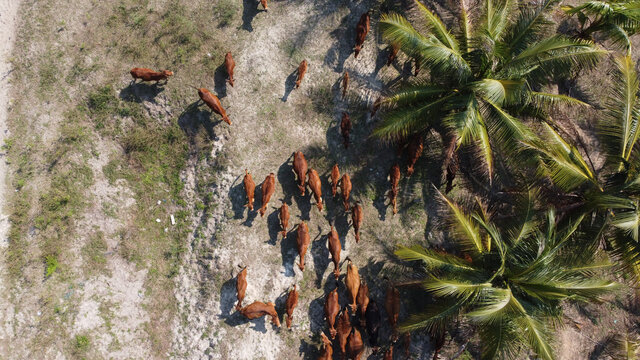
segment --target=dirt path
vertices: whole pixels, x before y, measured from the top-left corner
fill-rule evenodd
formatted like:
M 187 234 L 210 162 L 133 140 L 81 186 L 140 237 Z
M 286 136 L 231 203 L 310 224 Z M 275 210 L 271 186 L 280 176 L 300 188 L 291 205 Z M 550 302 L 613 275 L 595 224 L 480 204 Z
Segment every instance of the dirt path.
M 20 2 L 16 0 L 0 0 L 0 144 L 4 144 L 5 139 L 7 135 L 7 118 L 9 102 L 9 78 L 12 71 L 10 61 L 17 19 L 17 14 Z M 12 305 L 7 297 L 9 293 L 5 279 L 6 268 L 4 263 L 5 259 L 4 252 L 8 243 L 7 237 L 9 224 L 5 209 L 5 203 L 4 196 L 7 189 L 5 182 L 7 178 L 7 165 L 4 159 L 4 153 L 0 153 L 0 253 L 3 253 L 0 257 L 0 354 L 9 354 L 10 339 L 12 336 L 12 326 L 10 322 L 12 310 Z

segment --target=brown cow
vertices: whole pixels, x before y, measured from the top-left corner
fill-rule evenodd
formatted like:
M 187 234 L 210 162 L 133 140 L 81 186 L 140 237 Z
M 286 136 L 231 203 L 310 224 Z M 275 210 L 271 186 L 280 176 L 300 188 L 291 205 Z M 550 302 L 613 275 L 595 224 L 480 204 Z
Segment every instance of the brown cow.
M 328 247 L 331 254 L 334 265 L 334 275 L 336 280 L 338 280 L 340 273 L 340 268 L 339 264 L 340 260 L 341 246 L 340 240 L 338 234 L 332 224 L 331 229 L 328 235 Z
M 365 280 L 362 280 L 357 294 L 356 301 L 359 309 L 360 323 L 363 328 L 366 323 L 365 318 L 366 310 L 368 306 L 369 302 L 369 290 Z
M 390 66 L 397 57 L 398 52 L 399 50 L 399 46 L 395 44 L 391 44 L 391 48 L 386 65 L 389 66 Z
M 308 173 L 308 183 L 310 188 L 313 193 L 315 201 L 319 211 L 323 210 L 321 183 L 320 178 L 316 170 L 312 169 L 309 169 L 307 175 Z
M 355 205 L 352 208 L 352 221 L 355 233 L 355 237 L 356 243 L 358 243 L 360 239 L 360 228 L 362 224 L 363 220 L 363 212 L 362 208 L 359 204 L 359 201 L 356 201 Z
M 398 164 L 394 164 L 390 171 L 390 175 L 391 189 L 388 196 L 389 196 L 391 203 L 393 207 L 393 214 L 397 214 L 397 209 L 396 202 L 397 204 L 398 186 L 400 178 L 400 168 Z
M 131 69 L 130 73 L 133 78 L 134 83 L 137 79 L 141 79 L 143 81 L 156 81 L 156 83 L 162 80 L 168 81 L 168 77 L 173 75 L 173 71 L 165 70 L 158 72 L 152 70 L 147 68 L 136 68 Z
M 237 294 L 237 298 L 238 302 L 236 306 L 236 310 L 240 310 L 242 307 L 242 302 L 245 296 L 245 294 L 247 286 L 246 275 L 247 277 L 247 266 L 246 266 L 238 273 L 237 278 L 236 284 Z
M 333 358 L 333 352 L 331 339 L 330 341 L 322 331 L 321 334 L 323 345 L 322 351 L 318 357 L 317 359 L 320 360 L 332 360 Z
M 261 216 L 264 216 L 265 211 L 270 199 L 273 194 L 275 190 L 275 177 L 274 173 L 270 173 L 265 179 L 261 186 L 262 196 L 262 206 L 259 211 Z
M 300 260 L 299 267 L 301 271 L 304 271 L 304 260 L 308 246 L 310 245 L 310 239 L 308 227 L 306 223 L 303 221 L 298 225 L 297 236 L 297 246 L 298 252 L 300 256 Z
M 264 9 L 264 11 L 268 11 L 268 7 L 267 0 L 260 0 L 260 2 Z
M 278 327 L 280 327 L 280 323 L 278 315 L 275 309 L 275 304 L 271 302 L 265 303 L 259 301 L 255 301 L 255 302 L 241 309 L 240 311 L 242 315 L 251 320 L 259 318 L 263 316 L 267 315 L 271 316 L 272 323 Z
M 347 350 L 351 359 L 359 360 L 364 349 L 364 344 L 361 336 L 359 331 L 354 327 L 348 339 Z
M 352 191 L 352 186 L 350 178 L 348 174 L 344 174 L 342 177 L 340 185 L 343 198 L 343 202 L 345 210 L 346 211 L 348 211 L 350 206 L 349 204 L 349 200 L 351 189 Z
M 366 36 L 370 28 L 370 16 L 368 11 L 362 15 L 356 27 L 356 34 L 355 55 L 355 59 L 359 55 Z
M 348 264 L 347 267 L 347 272 L 345 280 L 345 284 L 348 292 L 350 296 L 350 301 L 351 301 L 350 305 L 353 311 L 355 312 L 357 308 L 356 300 L 359 289 L 360 283 L 360 277 L 358 272 L 358 268 L 354 265 L 349 257 L 347 257 Z
M 250 173 L 249 174 L 247 168 L 245 171 L 245 176 L 243 180 L 245 191 L 247 196 L 248 202 L 245 206 L 246 208 L 247 206 L 250 211 L 253 211 L 254 207 L 253 206 L 254 202 L 255 184 Z
M 298 188 L 299 188 L 302 196 L 306 195 L 305 194 L 306 185 L 307 163 L 303 153 L 300 151 L 294 152 L 293 169 L 294 172 L 297 176 Z
M 337 332 L 334 327 L 335 323 L 335 319 L 340 309 L 339 301 L 338 296 L 338 289 L 337 287 L 327 295 L 325 302 L 324 309 L 325 313 L 325 317 L 329 326 L 330 336 L 331 334 L 331 339 L 335 339 Z
M 337 191 L 338 182 L 340 178 L 340 174 L 338 165 L 336 164 L 332 167 L 331 175 L 332 193 L 335 198 Z
M 225 56 L 225 67 L 229 77 L 228 81 L 231 86 L 233 87 L 234 85 L 234 81 L 233 77 L 234 73 L 235 61 L 233 60 L 231 52 L 227 52 Z
M 282 228 L 282 233 L 283 239 L 286 238 L 286 234 L 288 226 L 289 217 L 290 215 L 288 206 L 283 200 L 282 206 L 281 206 L 279 215 L 281 228 Z
M 288 330 L 289 329 L 291 329 L 291 325 L 293 317 L 293 312 L 296 306 L 297 306 L 298 300 L 299 295 L 297 289 L 296 291 L 296 286 L 295 284 L 293 288 L 289 293 L 286 302 L 286 308 L 287 318 L 286 322 Z
M 346 94 L 348 88 L 349 82 L 349 75 L 348 71 L 345 71 L 343 78 L 343 83 L 342 85 L 343 89 L 342 96 L 344 98 Z
M 393 360 L 393 344 L 391 344 L 388 349 L 385 353 L 384 358 L 384 360 Z
M 372 106 L 371 117 L 374 117 L 377 112 L 379 109 L 382 103 L 382 98 L 380 95 L 374 102 Z
M 349 115 L 345 112 L 343 112 L 342 119 L 340 125 L 341 135 L 342 133 L 343 139 L 343 143 L 346 149 L 349 145 L 349 138 L 352 125 Z
M 298 73 L 297 78 L 295 84 L 295 89 L 299 88 L 300 84 L 304 77 L 308 67 L 308 63 L 306 59 L 300 63 L 300 64 L 298 68 Z
M 404 343 L 405 357 L 409 358 L 410 354 L 411 342 L 411 334 L 408 332 L 407 331 L 404 335 Z
M 337 332 L 339 345 L 343 354 L 346 354 L 346 349 L 347 339 L 350 333 L 351 333 L 352 327 L 350 319 L 349 308 L 345 307 L 342 312 L 342 314 L 338 317 Z
M 408 146 L 409 163 L 407 169 L 407 176 L 411 176 L 414 172 L 414 167 L 418 159 L 422 153 L 424 148 L 423 143 L 423 137 L 418 135 L 413 137 L 410 142 Z
M 388 316 L 389 322 L 393 330 L 394 336 L 396 338 L 397 325 L 400 308 L 400 296 L 399 292 L 397 288 L 391 284 L 389 284 L 386 294 L 385 301 L 385 309 Z
M 208 90 L 204 88 L 198 88 L 198 94 L 203 102 L 214 112 L 221 116 L 222 116 L 222 120 L 231 125 L 231 122 L 226 113 L 220 102 L 219 98 Z

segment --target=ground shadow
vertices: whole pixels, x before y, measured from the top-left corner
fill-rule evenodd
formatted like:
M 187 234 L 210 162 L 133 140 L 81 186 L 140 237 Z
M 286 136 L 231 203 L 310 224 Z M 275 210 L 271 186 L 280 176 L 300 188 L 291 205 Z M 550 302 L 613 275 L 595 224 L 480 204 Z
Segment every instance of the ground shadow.
M 250 32 L 254 31 L 253 30 L 252 22 L 254 18 L 259 12 L 257 4 L 260 2 L 253 0 L 243 0 L 243 10 L 242 19 L 243 23 L 241 28 Z
M 294 89 L 297 78 L 298 70 L 296 69 L 289 75 L 287 77 L 285 81 L 285 90 L 282 98 L 280 99 L 284 102 L 287 101 L 290 94 Z
M 224 63 L 215 69 L 214 76 L 214 88 L 217 94 L 218 98 L 222 99 L 227 96 L 227 79 L 228 75 Z
M 164 83 L 159 84 L 157 83 L 131 82 L 129 85 L 121 90 L 119 96 L 122 100 L 140 103 L 144 101 L 155 102 L 155 97 L 164 91 Z

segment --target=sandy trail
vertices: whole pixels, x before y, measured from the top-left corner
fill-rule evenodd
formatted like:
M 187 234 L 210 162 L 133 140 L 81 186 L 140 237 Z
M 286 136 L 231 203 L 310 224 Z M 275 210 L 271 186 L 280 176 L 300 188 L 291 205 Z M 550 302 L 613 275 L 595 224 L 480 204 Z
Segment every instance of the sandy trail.
M 12 69 L 10 62 L 10 57 L 12 50 L 17 19 L 17 14 L 20 2 L 16 0 L 0 0 L 0 144 L 4 144 L 7 133 L 7 118 L 9 102 L 9 79 Z M 9 227 L 8 216 L 5 210 L 5 199 L 7 172 L 7 166 L 6 161 L 2 159 L 0 163 L 0 274 L 0 354 L 8 354 L 12 334 L 11 315 L 13 308 L 8 298 L 7 284 L 5 280 L 6 274 L 5 258 L 4 254 L 8 244 L 7 236 Z M 4 151 L 0 156 L 4 159 Z

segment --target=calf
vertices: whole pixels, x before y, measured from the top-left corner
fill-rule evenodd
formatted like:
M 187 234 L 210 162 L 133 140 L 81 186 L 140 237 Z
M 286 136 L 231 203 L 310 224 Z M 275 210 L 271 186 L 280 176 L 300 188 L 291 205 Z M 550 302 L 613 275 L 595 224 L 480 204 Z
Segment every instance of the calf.
M 374 102 L 372 106 L 371 117 L 373 118 L 379 109 L 382 103 L 382 98 L 380 95 Z
M 346 355 L 346 349 L 347 339 L 352 329 L 349 312 L 349 308 L 345 307 L 342 312 L 338 319 L 337 330 L 338 340 L 342 353 Z
M 332 194 L 335 198 L 337 191 L 338 182 L 340 178 L 340 174 L 338 165 L 336 164 L 335 164 L 332 169 L 331 174 Z
M 227 115 L 225 110 L 222 106 L 218 97 L 210 92 L 210 91 L 204 88 L 198 88 L 198 94 L 202 101 L 214 112 L 221 116 L 222 116 L 222 120 L 231 125 L 231 122 Z
M 348 174 L 344 174 L 342 177 L 340 186 L 343 198 L 343 202 L 345 210 L 346 211 L 348 211 L 350 206 L 349 204 L 349 200 L 351 189 L 352 191 L 352 186 L 350 178 Z
M 254 207 L 253 206 L 254 202 L 255 184 L 250 173 L 249 174 L 247 168 L 245 171 L 245 175 L 243 181 L 245 190 L 247 197 L 248 202 L 245 206 L 246 208 L 247 206 L 250 211 L 253 211 Z
M 232 57 L 231 51 L 225 54 L 225 67 L 228 74 L 229 79 L 228 80 L 229 83 L 233 88 L 234 84 L 234 79 L 233 79 L 235 63 Z
M 328 235 L 328 246 L 334 265 L 334 276 L 337 281 L 340 274 L 340 268 L 339 264 L 340 260 L 341 246 L 340 240 L 338 234 L 332 224 L 331 229 Z
M 136 68 L 131 69 L 130 73 L 133 78 L 134 83 L 137 79 L 141 79 L 143 81 L 156 81 L 156 83 L 162 80 L 168 81 L 168 77 L 173 75 L 173 71 L 165 70 L 158 72 L 152 70 L 147 68 Z
M 370 346 L 374 348 L 374 351 L 376 351 L 378 346 L 378 333 L 381 326 L 381 322 L 380 313 L 376 301 L 371 301 L 367 308 L 365 315 L 366 317 L 366 328 L 369 339 Z
M 360 332 L 353 326 L 352 333 L 348 336 L 348 341 L 347 350 L 350 358 L 357 360 L 359 360 L 364 350 L 364 344 L 361 337 Z
M 360 52 L 366 36 L 370 28 L 370 16 L 368 11 L 362 15 L 356 27 L 356 32 L 355 56 L 356 60 Z
M 275 190 L 275 177 L 274 173 L 270 173 L 265 179 L 261 186 L 262 198 L 262 205 L 259 210 L 261 217 L 264 216 L 266 209 L 271 197 Z
M 364 327 L 366 323 L 365 318 L 366 310 L 368 306 L 369 302 L 369 290 L 366 281 L 362 280 L 357 294 L 356 301 L 358 306 L 361 326 Z
M 400 47 L 395 44 L 392 44 L 391 47 L 386 66 L 390 66 L 397 57 L 398 52 Z
M 298 72 L 297 77 L 295 84 L 295 89 L 299 88 L 300 84 L 304 77 L 308 67 L 308 63 L 305 58 L 300 64 L 298 68 Z
M 334 327 L 335 323 L 335 319 L 340 309 L 339 301 L 338 296 L 338 289 L 336 285 L 336 288 L 327 295 L 325 302 L 324 309 L 325 313 L 325 317 L 329 326 L 330 336 L 331 334 L 331 339 L 335 339 L 337 331 Z
M 313 193 L 315 201 L 319 211 L 323 210 L 321 183 L 320 178 L 316 170 L 312 169 L 309 169 L 307 175 L 308 173 L 308 183 L 310 188 Z
M 388 316 L 389 322 L 393 330 L 394 336 L 396 339 L 397 324 L 400 308 L 400 296 L 399 292 L 397 288 L 391 284 L 389 284 L 386 294 L 385 299 L 385 309 Z
M 355 204 L 352 208 L 352 222 L 355 232 L 355 237 L 356 243 L 358 243 L 360 239 L 360 228 L 362 224 L 363 218 L 363 211 L 358 201 L 357 200 Z
M 300 190 L 302 196 L 304 196 L 306 187 L 305 182 L 306 182 L 307 166 L 307 162 L 305 158 L 303 153 L 299 151 L 294 153 L 293 170 L 297 177 L 298 187 Z
M 288 205 L 283 201 L 282 205 L 280 209 L 279 215 L 281 228 L 282 228 L 282 235 L 283 239 L 286 238 L 286 234 L 288 226 L 288 223 L 290 215 Z
M 393 214 L 397 214 L 397 202 L 398 186 L 400 178 L 400 169 L 398 164 L 394 164 L 390 171 L 390 175 L 391 189 L 388 196 L 389 196 L 391 203 L 393 207 Z
M 340 125 L 341 135 L 342 133 L 343 139 L 343 143 L 346 149 L 349 145 L 349 138 L 352 125 L 349 115 L 345 112 L 343 112 L 342 119 Z
M 247 274 L 247 266 L 246 266 L 238 273 L 237 278 L 236 284 L 237 294 L 237 298 L 238 302 L 236 306 L 236 310 L 241 310 L 242 306 L 242 302 L 245 296 L 245 294 L 247 286 L 246 278 Z
M 310 237 L 308 227 L 306 223 L 303 221 L 298 225 L 297 234 L 297 246 L 298 252 L 300 256 L 300 260 L 299 267 L 301 271 L 304 271 L 305 263 L 304 265 L 304 260 L 308 246 L 310 245 Z
M 348 71 L 345 71 L 343 78 L 342 85 L 343 89 L 342 96 L 344 98 L 346 94 L 349 83 L 349 75 Z
M 295 284 L 293 288 L 289 293 L 286 302 L 286 308 L 287 318 L 286 322 L 288 330 L 289 329 L 291 329 L 291 325 L 293 317 L 293 312 L 296 306 L 297 306 L 298 300 L 299 295 L 297 289 L 296 291 L 296 286 Z
M 350 297 L 350 301 L 351 301 L 350 305 L 353 311 L 355 312 L 357 308 L 356 300 L 359 289 L 360 283 L 360 277 L 358 272 L 358 268 L 353 264 L 349 257 L 347 257 L 348 264 L 347 267 L 347 272 L 345 280 L 345 284 Z
M 265 303 L 259 301 L 255 301 L 255 302 L 241 309 L 240 311 L 242 315 L 251 320 L 259 318 L 263 316 L 267 315 L 271 316 L 271 321 L 275 326 L 280 327 L 280 323 L 278 315 L 275 309 L 275 305 L 271 302 Z
M 411 176 L 414 172 L 414 167 L 418 159 L 423 151 L 423 136 L 417 135 L 412 138 L 408 146 L 408 150 L 409 162 L 407 170 L 407 176 Z
M 325 332 L 321 332 L 322 341 L 323 343 L 323 347 L 321 352 L 317 359 L 320 360 L 332 360 L 333 358 L 333 354 L 332 343 L 330 339 L 323 333 Z
M 268 7 L 267 0 L 260 0 L 260 2 L 263 7 L 264 11 L 268 11 Z

